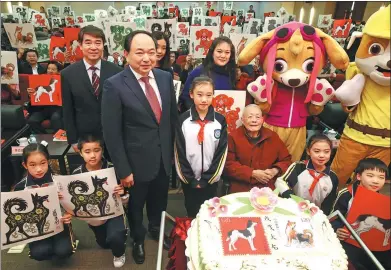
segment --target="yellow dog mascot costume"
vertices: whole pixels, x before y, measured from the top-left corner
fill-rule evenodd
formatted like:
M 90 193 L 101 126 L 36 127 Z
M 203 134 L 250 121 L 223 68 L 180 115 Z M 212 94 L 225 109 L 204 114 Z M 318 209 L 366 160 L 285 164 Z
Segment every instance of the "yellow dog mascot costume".
M 355 62 L 350 64 L 346 72 L 346 81 L 337 89 L 335 95 L 341 102 L 344 108 L 349 114 L 339 146 L 331 167 L 338 177 L 340 182 L 340 188 L 344 186 L 361 159 L 369 157 L 381 159 L 388 166 L 390 162 L 390 139 L 391 135 L 390 124 L 390 71 L 391 67 L 390 54 L 390 5 L 378 11 L 369 18 L 364 28 L 362 33 L 354 33 L 349 44 L 351 45 L 356 37 L 362 37 L 360 45 L 356 53 Z
M 265 75 L 259 77 L 247 87 L 248 92 L 252 95 L 264 114 L 264 126 L 276 132 L 287 147 L 292 157 L 292 161 L 299 161 L 305 149 L 306 137 L 306 120 L 309 115 L 315 115 L 320 113 L 327 102 L 333 97 L 335 90 L 325 79 L 317 79 L 318 74 L 324 66 L 327 58 L 336 68 L 345 70 L 349 63 L 349 58 L 343 49 L 334 39 L 318 29 L 306 24 L 295 22 L 290 22 L 260 36 L 248 45 L 240 54 L 238 60 L 239 65 L 246 65 L 259 54 L 259 61 L 265 71 Z

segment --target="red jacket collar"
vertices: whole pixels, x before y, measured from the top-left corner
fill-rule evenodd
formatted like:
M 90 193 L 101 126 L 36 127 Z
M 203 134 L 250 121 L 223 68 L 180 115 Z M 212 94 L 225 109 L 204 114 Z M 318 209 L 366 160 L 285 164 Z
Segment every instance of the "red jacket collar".
M 260 133 L 261 135 L 259 139 L 259 140 L 255 143 L 258 144 L 267 139 L 271 137 L 272 135 L 272 131 L 269 129 L 262 126 L 260 130 Z M 239 127 L 239 129 L 242 135 L 248 139 L 247 132 L 244 126 L 243 125 Z

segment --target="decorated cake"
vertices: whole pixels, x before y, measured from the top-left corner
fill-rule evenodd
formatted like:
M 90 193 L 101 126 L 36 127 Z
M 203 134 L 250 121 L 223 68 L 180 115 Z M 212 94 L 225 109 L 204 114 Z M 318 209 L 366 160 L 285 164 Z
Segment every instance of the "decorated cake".
M 205 202 L 201 207 L 196 219 L 193 220 L 186 241 L 186 255 L 188 259 L 188 269 L 195 270 L 230 269 L 234 270 L 283 269 L 312 269 L 316 270 L 347 269 L 347 257 L 327 218 L 317 206 L 296 196 L 286 199 L 280 198 L 269 188 L 260 189 L 255 187 L 248 193 L 237 193 L 218 198 L 214 198 Z

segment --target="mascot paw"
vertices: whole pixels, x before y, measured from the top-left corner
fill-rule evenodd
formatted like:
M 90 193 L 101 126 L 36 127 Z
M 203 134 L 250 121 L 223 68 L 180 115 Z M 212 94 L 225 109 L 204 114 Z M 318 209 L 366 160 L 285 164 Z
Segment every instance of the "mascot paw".
M 314 93 L 313 94 L 311 99 L 311 103 L 318 106 L 323 106 L 334 96 L 335 92 L 334 88 L 331 85 L 326 79 L 324 79 L 318 80 L 317 78 L 315 85 Z
M 267 102 L 266 80 L 266 74 L 262 76 L 260 76 L 254 81 L 247 86 L 247 90 L 255 100 L 256 104 L 257 103 Z M 272 87 L 274 83 L 274 80 L 272 80 Z
M 347 80 L 337 89 L 335 94 L 336 96 L 341 102 L 344 106 L 354 106 L 358 104 L 360 102 L 361 94 L 365 84 L 365 78 L 363 74 L 356 74 L 351 80 Z

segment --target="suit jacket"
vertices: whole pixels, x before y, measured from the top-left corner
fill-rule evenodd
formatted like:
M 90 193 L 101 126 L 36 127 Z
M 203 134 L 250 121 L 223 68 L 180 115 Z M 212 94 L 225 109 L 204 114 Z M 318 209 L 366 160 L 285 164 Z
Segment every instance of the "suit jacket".
M 161 160 L 163 161 L 165 172 L 169 175 L 172 165 L 174 132 L 176 123 L 178 118 L 175 94 L 172 75 L 167 72 L 154 68 L 153 73 L 160 93 L 162 105 L 162 113 L 159 125 L 148 101 L 140 85 L 132 71 L 128 68 L 107 80 L 104 85 L 102 101 L 102 120 L 103 132 L 106 145 L 115 167 L 117 175 L 121 179 L 126 177 L 133 173 L 135 182 L 147 182 L 153 180 L 159 172 Z
M 33 74 L 32 68 L 29 63 L 21 61 L 19 61 L 18 64 L 18 70 L 19 74 Z M 46 74 L 46 70 L 43 66 L 38 63 L 37 66 L 38 75 L 39 74 Z
M 101 115 L 101 104 L 104 81 L 122 70 L 122 68 L 112 63 L 102 60 L 100 74 L 99 96 L 97 99 L 96 97 L 83 60 L 81 60 L 65 68 L 61 73 L 62 96 L 63 104 L 63 116 L 64 126 L 67 133 L 67 139 L 69 144 L 76 144 L 80 136 L 87 134 L 92 134 L 102 136 Z

